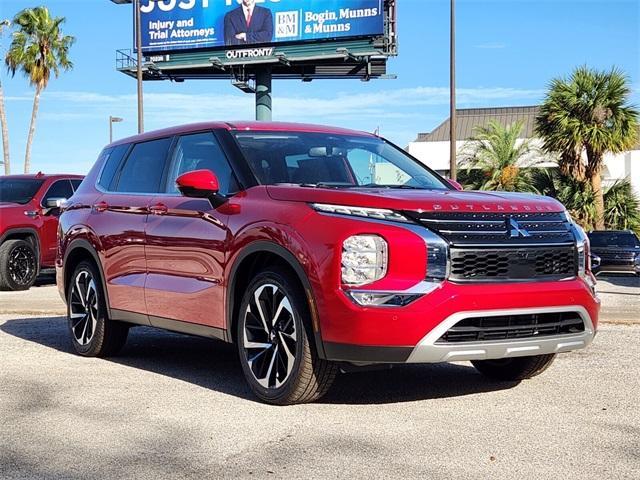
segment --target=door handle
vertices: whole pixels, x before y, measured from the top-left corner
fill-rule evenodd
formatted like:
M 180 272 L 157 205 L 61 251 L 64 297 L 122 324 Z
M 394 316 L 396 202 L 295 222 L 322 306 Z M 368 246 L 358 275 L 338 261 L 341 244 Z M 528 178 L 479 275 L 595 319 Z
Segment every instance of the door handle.
M 158 203 L 149 207 L 149 212 L 154 215 L 163 215 L 167 213 L 168 211 L 168 207 L 162 203 Z
M 109 207 L 109 206 L 106 202 L 102 201 L 98 203 L 93 205 L 93 210 L 98 213 L 100 213 L 106 211 Z

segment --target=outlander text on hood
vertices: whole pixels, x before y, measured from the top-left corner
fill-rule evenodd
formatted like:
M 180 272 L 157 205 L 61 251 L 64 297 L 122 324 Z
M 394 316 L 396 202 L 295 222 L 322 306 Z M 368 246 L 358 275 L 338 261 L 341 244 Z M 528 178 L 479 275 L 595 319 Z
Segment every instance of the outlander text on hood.
M 245 122 L 197 124 L 143 134 L 108 145 L 61 215 L 57 265 L 58 285 L 67 304 L 69 333 L 77 353 L 88 356 L 112 356 L 124 345 L 129 328 L 140 324 L 236 343 L 244 373 L 253 392 L 266 403 L 289 404 L 317 400 L 327 391 L 341 366 L 469 361 L 487 377 L 521 381 L 545 370 L 557 354 L 586 347 L 596 334 L 599 306 L 590 269 L 589 240 L 556 200 L 535 195 L 462 191 L 389 142 L 372 134 L 314 125 Z

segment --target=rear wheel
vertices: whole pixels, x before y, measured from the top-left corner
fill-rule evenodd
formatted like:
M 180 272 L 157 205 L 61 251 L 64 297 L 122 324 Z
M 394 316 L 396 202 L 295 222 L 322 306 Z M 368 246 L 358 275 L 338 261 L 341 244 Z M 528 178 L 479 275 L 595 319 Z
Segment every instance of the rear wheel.
M 76 268 L 67 287 L 67 299 L 68 325 L 74 349 L 79 354 L 85 356 L 96 356 L 100 357 L 114 355 L 124 346 L 128 333 L 128 324 L 112 321 L 108 319 L 105 299 L 99 275 L 95 266 L 91 262 L 83 261 Z
M 0 290 L 9 290 L 16 291 L 29 289 L 34 283 L 38 274 L 39 260 L 35 248 L 30 242 L 20 239 L 11 239 L 4 242 L 0 247 Z
M 480 360 L 471 362 L 479 372 L 488 377 L 499 380 L 512 381 L 517 381 L 531 378 L 545 371 L 552 363 L 556 356 L 555 354 L 548 354 L 546 355 L 531 356 L 492 360 Z
M 284 269 L 275 268 L 258 274 L 247 290 L 241 303 L 237 325 L 237 345 L 244 374 L 254 393 L 262 400 L 268 403 L 283 405 L 311 402 L 323 396 L 332 384 L 338 368 L 334 363 L 320 359 L 309 340 L 312 336 L 309 311 L 305 295 L 296 278 Z

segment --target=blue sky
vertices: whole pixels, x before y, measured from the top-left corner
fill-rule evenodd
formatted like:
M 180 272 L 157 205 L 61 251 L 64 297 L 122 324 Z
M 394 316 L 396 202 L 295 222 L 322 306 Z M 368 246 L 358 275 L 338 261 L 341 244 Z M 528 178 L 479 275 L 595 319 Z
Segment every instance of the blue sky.
M 621 67 L 629 76 L 634 89 L 633 102 L 640 106 L 640 0 L 508 0 L 457 0 L 457 78 L 459 107 L 530 105 L 539 102 L 550 79 L 569 74 L 574 67 L 583 64 L 599 68 Z M 32 171 L 86 173 L 108 139 L 108 115 L 123 116 L 126 122 L 114 125 L 116 138 L 136 132 L 135 81 L 115 70 L 115 49 L 131 47 L 131 6 L 116 6 L 105 0 L 0 0 L 0 18 L 9 18 L 22 8 L 45 3 L 55 16 L 66 16 L 65 32 L 78 38 L 71 52 L 76 68 L 52 81 L 42 98 L 32 158 Z M 389 62 L 389 72 L 398 75 L 397 80 L 377 80 L 366 83 L 355 80 L 301 82 L 292 80 L 274 82 L 274 120 L 323 123 L 371 131 L 380 126 L 381 134 L 404 147 L 419 132 L 431 130 L 448 116 L 448 42 L 449 0 L 398 0 L 400 55 Z M 165 82 L 145 83 L 147 130 L 199 120 L 252 119 L 254 98 L 235 89 L 228 81 L 189 81 L 179 84 Z M 33 93 L 26 80 L 18 74 L 12 80 L 4 69 L 0 70 L 9 122 L 13 173 L 21 173 Z M 1 44 L 6 49 L 9 40 L 6 35 Z

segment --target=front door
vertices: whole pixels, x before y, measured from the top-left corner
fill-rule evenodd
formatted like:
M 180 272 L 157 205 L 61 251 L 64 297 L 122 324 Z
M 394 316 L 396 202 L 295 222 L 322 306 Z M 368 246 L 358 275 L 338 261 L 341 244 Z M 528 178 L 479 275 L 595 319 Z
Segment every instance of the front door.
M 151 323 L 157 326 L 170 328 L 166 320 L 185 322 L 221 329 L 225 328 L 223 276 L 226 248 L 229 238 L 229 231 L 227 227 L 228 216 L 213 208 L 209 200 L 182 197 L 176 188 L 175 180 L 178 176 L 189 171 L 204 169 L 212 170 L 219 179 L 220 193 L 227 194 L 237 188 L 231 169 L 221 148 L 212 131 L 181 136 L 177 139 L 168 169 L 165 193 L 154 198 L 146 228 L 146 257 L 148 274 L 145 287 L 146 302 Z
M 67 179 L 61 179 L 52 183 L 43 197 L 40 204 L 42 215 L 42 223 L 40 244 L 41 248 L 40 255 L 40 264 L 46 266 L 53 266 L 55 260 L 57 244 L 58 217 L 60 216 L 60 207 L 47 207 L 47 201 L 51 199 L 69 199 L 73 194 L 73 190 L 71 182 Z

